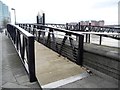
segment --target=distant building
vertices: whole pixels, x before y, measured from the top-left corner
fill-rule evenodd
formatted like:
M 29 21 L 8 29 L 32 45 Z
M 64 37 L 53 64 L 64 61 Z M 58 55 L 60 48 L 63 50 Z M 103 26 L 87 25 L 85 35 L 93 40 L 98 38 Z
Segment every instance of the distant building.
M 120 0 L 118 3 L 118 25 L 120 25 Z
M 84 25 L 84 21 L 80 21 L 80 25 Z
M 7 5 L 5 5 L 1 0 L 0 3 L 0 28 L 2 28 L 3 22 L 4 20 L 8 20 L 10 23 L 11 18 L 10 20 L 10 13 Z
M 76 25 L 78 23 L 76 22 L 72 22 L 68 23 L 68 25 Z
M 90 22 L 92 26 L 104 26 L 104 22 L 105 24 L 104 20 L 98 20 L 100 21 L 92 20 L 90 21 L 80 21 L 80 24 L 83 25 L 89 25 Z
M 104 20 L 99 20 L 98 22 L 98 26 L 104 26 L 104 22 L 105 24 Z
M 95 20 L 91 20 L 91 26 L 98 26 L 98 22 Z
M 89 25 L 89 21 L 85 21 L 84 24 L 85 25 Z

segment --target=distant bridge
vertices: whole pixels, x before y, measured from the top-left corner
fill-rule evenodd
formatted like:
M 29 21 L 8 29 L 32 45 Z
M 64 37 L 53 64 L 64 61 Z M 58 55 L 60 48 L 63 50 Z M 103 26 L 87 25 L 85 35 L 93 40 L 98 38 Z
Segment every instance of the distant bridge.
M 72 24 L 67 23 L 65 24 L 55 24 L 51 23 L 47 23 L 44 25 L 51 26 L 57 28 L 65 29 L 69 30 L 78 31 L 86 31 L 91 32 L 89 31 L 98 32 L 115 32 L 120 33 L 120 26 L 118 25 L 112 25 L 98 26 L 94 26 L 90 24 L 88 25 L 81 25 L 80 23 Z

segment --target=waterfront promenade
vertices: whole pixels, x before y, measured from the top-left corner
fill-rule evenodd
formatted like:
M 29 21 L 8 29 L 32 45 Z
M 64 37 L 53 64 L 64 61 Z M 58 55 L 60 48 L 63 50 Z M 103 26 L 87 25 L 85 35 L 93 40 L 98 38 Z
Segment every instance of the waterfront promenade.
M 29 80 L 28 76 L 23 65 L 22 64 L 18 55 L 10 39 L 6 36 L 5 35 L 4 33 L 0 33 L 0 42 L 3 42 L 1 43 L 0 44 L 0 53 L 1 57 L 0 59 L 2 63 L 1 64 L 2 67 L 0 67 L 2 71 L 1 70 L 2 75 L 0 79 L 1 82 L 2 80 L 2 88 L 31 88 L 31 89 L 33 88 L 40 89 L 40 86 L 38 82 L 36 82 L 30 83 Z M 114 79 L 106 75 L 95 70 L 93 70 L 91 69 L 93 73 L 92 75 L 89 75 L 83 79 L 72 82 L 65 85 L 63 85 L 57 88 L 118 88 L 118 82 Z

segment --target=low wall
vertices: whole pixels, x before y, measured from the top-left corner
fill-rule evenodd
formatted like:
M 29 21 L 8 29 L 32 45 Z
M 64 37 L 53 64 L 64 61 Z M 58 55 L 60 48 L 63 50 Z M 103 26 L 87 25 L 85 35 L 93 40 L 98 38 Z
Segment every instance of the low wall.
M 83 61 L 84 65 L 85 65 L 89 67 L 97 70 L 108 75 L 114 77 L 112 78 L 120 79 L 120 65 L 119 67 L 120 63 L 120 56 L 119 49 L 115 48 L 113 48 L 101 46 L 91 44 L 89 45 L 85 45 L 84 48 L 84 61 L 83 59 L 84 63 Z

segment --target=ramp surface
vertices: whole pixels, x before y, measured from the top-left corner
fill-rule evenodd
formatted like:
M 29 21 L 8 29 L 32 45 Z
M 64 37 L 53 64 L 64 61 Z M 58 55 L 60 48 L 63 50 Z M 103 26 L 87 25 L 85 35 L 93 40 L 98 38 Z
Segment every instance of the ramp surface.
M 35 42 L 35 56 L 36 72 L 36 76 L 40 85 L 42 86 L 55 82 L 68 78 L 81 74 L 85 72 L 85 70 L 84 70 L 79 66 L 72 62 L 66 58 L 62 56 L 58 57 L 60 56 L 55 52 L 45 46 L 41 44 L 36 41 Z

